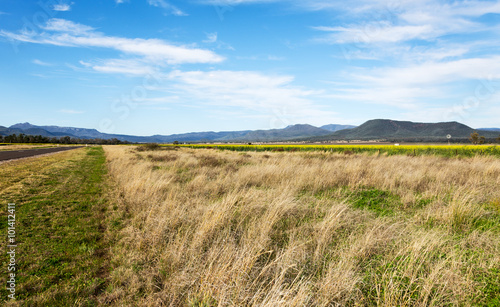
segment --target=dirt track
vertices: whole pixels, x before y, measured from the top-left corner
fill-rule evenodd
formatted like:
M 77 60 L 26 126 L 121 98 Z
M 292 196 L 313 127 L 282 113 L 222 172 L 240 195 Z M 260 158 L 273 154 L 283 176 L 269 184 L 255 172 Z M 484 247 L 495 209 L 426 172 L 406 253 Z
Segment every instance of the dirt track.
M 0 161 L 12 160 L 17 159 L 36 156 L 44 154 L 52 153 L 69 150 L 80 148 L 83 146 L 73 146 L 71 147 L 58 147 L 52 148 L 30 149 L 26 150 L 6 151 L 1 151 L 0 154 Z

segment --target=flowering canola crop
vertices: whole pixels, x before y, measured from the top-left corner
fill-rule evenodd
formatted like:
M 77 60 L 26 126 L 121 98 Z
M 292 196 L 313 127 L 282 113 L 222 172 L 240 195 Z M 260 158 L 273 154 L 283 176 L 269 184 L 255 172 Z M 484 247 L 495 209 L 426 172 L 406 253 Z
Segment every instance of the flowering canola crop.
M 242 151 L 252 151 L 297 152 L 318 151 L 351 154 L 365 153 L 372 154 L 397 155 L 427 155 L 452 156 L 465 156 L 469 157 L 479 155 L 500 156 L 500 146 L 490 145 L 402 145 L 398 146 L 394 145 L 305 145 L 288 144 L 284 145 L 279 144 L 271 145 L 249 145 L 227 144 L 196 144 L 194 145 L 165 145 L 168 146 L 176 146 L 192 148 L 208 148 L 221 150 Z

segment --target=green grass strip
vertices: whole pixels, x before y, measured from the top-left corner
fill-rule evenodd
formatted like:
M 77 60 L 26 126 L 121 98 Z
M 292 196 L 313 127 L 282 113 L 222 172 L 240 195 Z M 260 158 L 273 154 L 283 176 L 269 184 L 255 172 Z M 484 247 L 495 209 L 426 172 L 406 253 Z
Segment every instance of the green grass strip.
M 36 162 L 32 161 L 12 166 L 15 169 L 5 173 L 6 180 L 12 183 L 14 188 L 4 187 L 0 192 L 2 218 L 0 225 L 2 236 L 2 282 L 8 277 L 6 249 L 7 241 L 7 202 L 16 202 L 16 304 L 30 306 L 93 306 L 97 304 L 96 297 L 104 289 L 107 272 L 105 261 L 107 253 L 103 235 L 105 230 L 104 217 L 107 202 L 104 196 L 105 156 L 101 147 L 74 150 L 70 153 L 54 156 L 38 158 Z M 4 281 L 0 290 L 0 302 L 10 301 Z

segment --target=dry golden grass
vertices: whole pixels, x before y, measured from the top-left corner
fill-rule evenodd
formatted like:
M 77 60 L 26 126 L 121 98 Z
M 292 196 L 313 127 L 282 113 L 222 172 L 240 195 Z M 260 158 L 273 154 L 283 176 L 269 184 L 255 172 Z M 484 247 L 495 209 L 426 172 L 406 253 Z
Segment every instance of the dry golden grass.
M 325 153 L 240 153 L 200 149 L 137 152 L 131 147 L 107 146 L 106 151 L 110 173 L 115 185 L 116 203 L 109 216 L 117 244 L 111 248 L 112 271 L 107 292 L 101 298 L 102 304 L 153 306 L 376 306 L 430 306 L 483 304 L 499 302 L 500 242 L 500 160 L 486 157 L 455 159 L 428 156 L 420 157 L 370 155 L 345 155 Z
M 43 144 L 7 144 L 9 145 L 4 145 L 0 146 L 0 151 L 20 150 L 25 150 L 39 148 L 46 148 L 57 147 L 57 145 Z M 71 146 L 69 145 L 59 145 L 62 146 Z

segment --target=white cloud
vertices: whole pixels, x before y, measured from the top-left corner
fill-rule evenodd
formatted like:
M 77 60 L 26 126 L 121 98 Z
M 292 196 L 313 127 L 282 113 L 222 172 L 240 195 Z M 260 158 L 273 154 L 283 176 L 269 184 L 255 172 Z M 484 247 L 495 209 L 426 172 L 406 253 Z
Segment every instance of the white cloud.
M 332 119 L 335 113 L 327 110 L 313 102 L 313 97 L 322 93 L 321 92 L 308 90 L 293 85 L 294 76 L 272 75 L 266 75 L 258 72 L 244 71 L 190 71 L 186 72 L 180 71 L 175 71 L 166 76 L 174 85 L 168 87 L 169 92 L 174 91 L 176 95 L 181 96 L 183 101 L 188 101 L 221 107 L 233 107 L 244 111 L 257 113 L 268 119 L 272 128 L 286 124 L 305 122 L 309 122 L 313 119 L 325 122 Z
M 433 61 L 401 67 L 383 67 L 372 69 L 362 69 L 342 77 L 351 84 L 342 84 L 336 87 L 333 94 L 327 96 L 330 98 L 392 106 L 404 109 L 416 110 L 427 106 L 426 101 L 436 104 L 452 99 L 459 98 L 461 94 L 453 93 L 463 90 L 454 82 L 460 82 L 476 80 L 491 80 L 495 86 L 489 84 L 489 88 L 496 87 L 495 91 L 500 91 L 500 55 L 490 57 L 453 60 L 446 62 L 439 62 Z M 473 88 L 470 95 L 475 95 Z
M 70 4 L 64 3 L 59 3 L 61 4 L 56 4 L 53 6 L 53 10 L 56 11 L 70 11 L 71 9 L 71 8 Z
M 331 27 L 325 26 L 313 27 L 318 30 L 332 32 L 322 39 L 330 43 L 356 43 L 363 44 L 386 43 L 397 43 L 417 39 L 431 41 L 446 35 L 469 33 L 492 30 L 479 22 L 476 18 L 488 13 L 500 13 L 500 3 L 489 1 L 456 1 L 451 4 L 447 1 L 409 1 L 395 2 L 359 0 L 351 1 L 349 7 L 342 8 L 337 4 L 328 7 L 344 12 L 350 16 L 350 24 L 346 26 L 337 26 Z M 322 1 L 312 1 L 312 6 L 318 8 L 317 5 L 323 3 Z
M 62 109 L 57 112 L 68 114 L 82 114 L 86 112 L 82 111 L 69 109 Z
M 207 39 L 202 42 L 206 43 L 215 43 L 217 40 L 218 36 L 217 32 L 212 32 L 214 33 L 207 33 Z
M 491 56 L 493 57 L 463 59 L 444 62 L 431 62 L 405 67 L 388 68 L 386 67 L 373 70 L 371 74 L 357 76 L 358 80 L 364 80 L 386 86 L 392 86 L 396 87 L 410 85 L 421 86 L 425 86 L 450 83 L 455 81 L 493 78 L 496 79 L 500 78 L 500 56 Z
M 23 42 L 61 46 L 74 47 L 95 47 L 113 49 L 130 55 L 141 56 L 147 61 L 153 62 L 157 65 L 169 65 L 191 63 L 216 63 L 223 62 L 224 58 L 209 50 L 171 44 L 159 39 L 145 39 L 137 38 L 133 39 L 111 36 L 107 36 L 99 32 L 94 31 L 92 27 L 75 23 L 71 21 L 62 19 L 52 19 L 47 22 L 43 29 L 49 32 L 37 33 L 22 33 L 18 34 L 1 30 L 0 36 Z
M 84 62 L 81 62 L 81 64 L 87 67 L 91 67 L 94 71 L 105 73 L 115 73 L 129 75 L 145 75 L 154 73 L 155 71 L 154 69 L 145 63 L 139 60 L 131 60 L 115 59 L 107 60 L 97 64 L 92 64 Z
M 31 62 L 37 65 L 44 66 L 52 66 L 52 64 L 36 59 L 35 59 Z
M 84 25 L 72 22 L 64 19 L 54 18 L 47 21 L 47 23 L 43 26 L 41 26 L 42 29 L 47 31 L 62 32 L 67 32 L 76 35 L 90 35 L 91 32 L 95 30 L 95 29 L 89 26 Z
M 244 4 L 251 4 L 264 3 L 280 2 L 285 2 L 287 1 L 279 0 L 202 0 L 201 3 L 215 5 L 232 6 Z
M 236 56 L 235 58 L 239 60 L 262 61 L 283 61 L 287 59 L 284 57 L 273 55 L 253 55 L 251 56 Z
M 432 37 L 436 37 L 440 33 L 430 25 L 408 26 L 394 26 L 387 24 L 382 25 L 370 25 L 359 27 L 357 26 L 349 28 L 343 27 L 316 27 L 315 29 L 322 31 L 332 32 L 335 33 L 330 35 L 324 40 L 336 43 L 367 43 L 388 42 L 392 43 L 397 42 L 415 39 L 428 39 Z
M 214 32 L 210 33 L 206 33 L 206 39 L 202 41 L 203 43 L 210 44 L 215 44 L 215 47 L 218 49 L 223 49 L 230 50 L 234 51 L 236 49 L 231 46 L 231 45 L 220 40 L 217 32 Z
M 148 0 L 148 3 L 153 6 L 162 8 L 167 11 L 171 14 L 178 16 L 187 16 L 187 14 L 182 11 L 175 6 L 171 4 L 164 0 Z
M 500 79 L 500 58 L 495 52 L 500 46 L 500 41 L 489 38 L 498 32 L 498 25 L 486 24 L 479 18 L 485 14 L 500 12 L 500 1 L 451 1 L 412 0 L 393 2 L 378 0 L 357 0 L 349 2 L 349 7 L 342 8 L 338 3 L 322 1 L 306 2 L 317 9 L 329 9 L 344 13 L 342 20 L 346 20 L 345 24 L 330 26 L 316 26 L 312 28 L 326 33 L 315 41 L 339 45 L 343 52 L 336 58 L 342 56 L 347 60 L 379 60 L 374 69 L 355 65 L 373 65 L 368 62 L 354 62 L 340 78 L 351 83 L 337 86 L 328 97 L 349 102 L 370 103 L 410 110 L 404 117 L 414 119 L 443 120 L 443 113 L 454 101 L 463 99 L 464 84 L 473 87 L 473 80 Z

